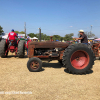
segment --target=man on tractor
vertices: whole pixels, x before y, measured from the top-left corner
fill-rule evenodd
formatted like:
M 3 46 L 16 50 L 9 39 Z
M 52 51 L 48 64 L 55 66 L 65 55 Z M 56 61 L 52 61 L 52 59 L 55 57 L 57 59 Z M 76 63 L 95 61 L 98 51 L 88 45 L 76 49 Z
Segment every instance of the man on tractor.
M 72 39 L 81 40 L 81 43 L 88 45 L 88 41 L 87 37 L 84 32 L 84 30 L 80 30 L 79 32 L 80 36 L 79 38 L 74 38 Z
M 16 37 L 17 38 L 18 38 L 17 34 L 13 31 L 15 30 L 13 28 L 9 34 L 8 33 L 8 38 L 11 46 L 11 42 L 14 42 L 15 47 L 17 43 Z

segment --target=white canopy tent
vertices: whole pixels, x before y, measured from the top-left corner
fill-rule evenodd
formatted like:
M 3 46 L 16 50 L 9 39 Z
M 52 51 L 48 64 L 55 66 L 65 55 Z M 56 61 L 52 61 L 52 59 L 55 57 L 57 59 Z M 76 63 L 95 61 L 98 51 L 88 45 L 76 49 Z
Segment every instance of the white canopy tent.
M 34 37 L 29 39 L 35 40 L 38 40 L 38 38 Z
M 100 38 L 96 39 L 94 40 L 96 41 L 100 41 Z
M 2 36 L 3 39 L 7 39 L 8 37 L 8 35 L 6 35 Z

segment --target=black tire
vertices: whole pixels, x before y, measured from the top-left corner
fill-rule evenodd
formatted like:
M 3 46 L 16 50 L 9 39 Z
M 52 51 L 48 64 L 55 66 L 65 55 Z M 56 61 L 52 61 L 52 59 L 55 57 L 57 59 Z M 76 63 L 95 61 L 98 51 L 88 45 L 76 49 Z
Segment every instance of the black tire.
M 65 65 L 65 66 L 69 72 L 69 73 L 78 74 L 82 74 L 86 73 L 91 70 L 91 69 L 94 64 L 95 57 L 93 52 L 91 48 L 88 48 L 88 46 L 84 44 L 78 43 L 80 44 L 76 44 L 68 46 L 69 47 L 65 49 L 63 56 L 63 60 L 62 61 L 63 65 Z M 75 54 L 75 52 L 80 52 L 78 51 L 83 52 L 85 52 L 83 53 L 87 55 L 86 58 L 87 56 L 89 60 L 87 62 L 80 66 L 78 67 L 85 66 L 84 68 L 80 68 L 79 70 L 79 68 L 75 68 L 75 66 L 73 66 L 71 61 L 76 60 L 77 60 L 77 56 L 76 58 L 74 55 L 75 59 L 72 59 L 73 56 L 71 56 Z M 80 56 L 78 53 L 77 54 Z M 79 57 L 78 59 L 80 59 Z M 75 62 L 74 64 L 76 64 Z
M 27 67 L 30 72 L 37 72 L 41 71 L 42 67 L 42 62 L 39 58 L 33 57 L 32 59 L 31 57 L 27 63 Z M 36 62 L 39 66 L 36 68 L 33 67 L 32 62 Z M 35 67 L 37 66 L 35 65 L 34 65 Z
M 0 45 L 0 54 L 1 58 L 4 58 L 8 56 L 8 51 L 5 56 L 5 53 L 8 47 L 6 43 L 6 40 L 1 40 Z
M 24 58 L 25 52 L 25 41 L 24 40 L 20 40 L 18 44 L 18 57 L 20 58 Z
M 58 51 L 61 51 L 65 49 L 66 48 L 58 48 Z
M 89 44 L 88 46 L 89 50 L 90 48 L 92 52 L 93 52 L 92 48 Z M 96 58 L 94 52 L 93 54 L 94 58 L 93 56 L 95 62 Z

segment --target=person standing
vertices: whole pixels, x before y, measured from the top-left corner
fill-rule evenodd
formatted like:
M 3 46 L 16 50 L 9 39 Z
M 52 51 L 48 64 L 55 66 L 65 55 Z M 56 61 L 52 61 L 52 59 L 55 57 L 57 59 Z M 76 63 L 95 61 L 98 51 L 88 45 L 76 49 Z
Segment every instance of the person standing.
M 30 38 L 27 34 L 27 39 Z
M 87 37 L 84 32 L 84 30 L 80 30 L 79 33 L 80 34 L 79 38 L 74 38 L 72 39 L 81 40 L 81 43 L 83 43 L 87 45 L 88 45 L 88 41 Z
M 30 38 L 27 38 L 27 44 L 26 42 L 27 52 L 27 56 L 28 54 L 28 43 L 31 42 Z

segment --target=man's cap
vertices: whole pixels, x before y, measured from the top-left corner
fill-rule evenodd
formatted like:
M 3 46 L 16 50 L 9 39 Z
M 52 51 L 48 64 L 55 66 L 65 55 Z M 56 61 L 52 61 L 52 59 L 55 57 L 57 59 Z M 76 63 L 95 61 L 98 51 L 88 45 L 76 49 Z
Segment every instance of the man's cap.
M 83 30 L 78 31 L 84 33 L 84 30 Z
M 13 31 L 14 31 L 14 29 L 10 30 Z

